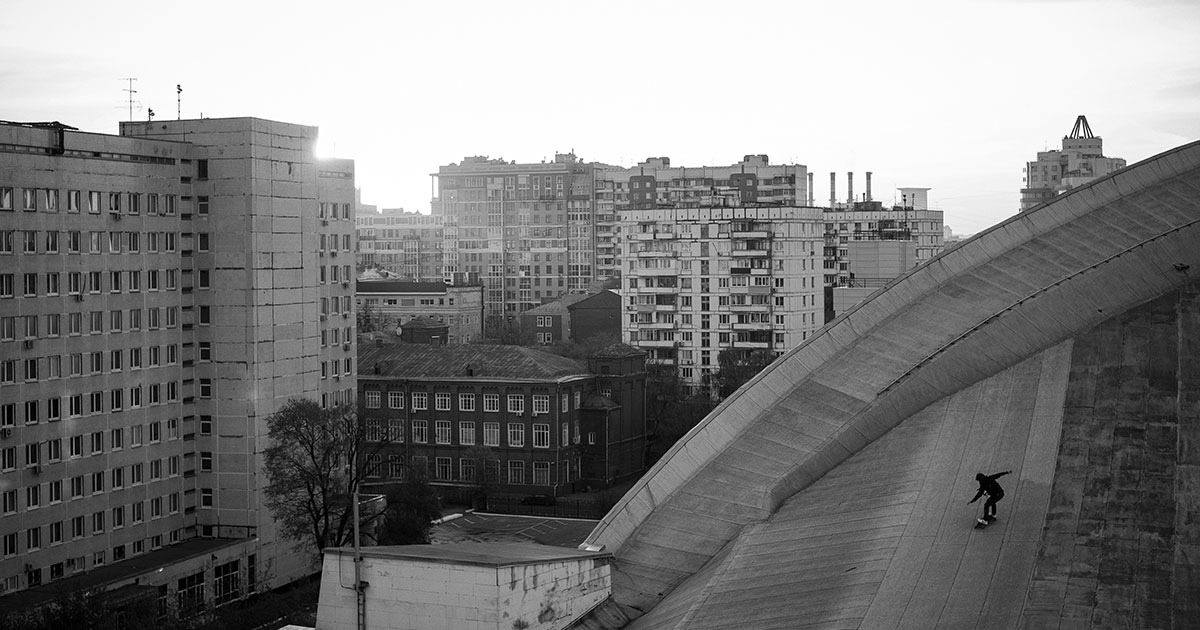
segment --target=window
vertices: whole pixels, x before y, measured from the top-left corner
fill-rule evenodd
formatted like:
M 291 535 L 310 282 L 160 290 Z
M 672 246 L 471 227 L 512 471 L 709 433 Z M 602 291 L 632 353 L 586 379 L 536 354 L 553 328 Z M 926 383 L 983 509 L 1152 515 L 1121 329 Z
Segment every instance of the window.
M 203 610 L 205 603 L 204 588 L 205 584 L 204 570 L 178 580 L 176 594 L 177 602 L 177 613 L 180 619 L 186 619 L 200 614 Z
M 442 480 L 447 481 L 452 480 L 452 459 L 449 457 L 437 457 L 435 461 L 435 478 L 438 480 Z
M 10 490 L 3 492 L 3 514 L 14 514 L 18 509 L 18 497 L 17 490 Z
M 533 485 L 548 486 L 550 485 L 550 462 L 544 461 L 535 461 L 533 464 Z
M 413 420 L 412 425 L 412 439 L 414 443 L 427 443 L 427 421 L 423 420 Z
M 533 446 L 536 448 L 549 448 L 550 444 L 549 434 L 550 435 L 550 424 L 539 424 L 535 423 L 532 427 L 533 431 Z
M 525 462 L 517 460 L 509 460 L 508 465 L 508 484 L 513 485 L 525 484 Z
M 525 428 L 523 423 L 508 423 L 508 446 L 513 447 L 524 447 L 524 438 Z
M 499 394 L 484 394 L 484 412 L 497 412 L 500 410 L 499 399 Z
M 40 498 L 41 496 L 40 487 L 39 483 L 26 487 L 26 509 L 35 509 L 40 506 L 41 502 Z
M 414 411 L 425 410 L 427 409 L 427 393 L 423 392 L 414 392 L 412 395 L 412 408 Z
M 437 444 L 451 444 L 451 422 L 448 420 L 438 420 L 435 424 L 435 438 Z
M 485 446 L 499 446 L 500 440 L 500 424 L 497 422 L 484 422 L 483 427 L 484 433 L 483 437 Z
M 198 380 L 200 384 L 199 391 L 199 397 L 205 399 L 209 399 L 213 397 L 213 379 L 209 378 L 202 378 Z
M 475 445 L 475 422 L 460 422 L 460 445 Z
M 460 476 L 459 480 L 465 482 L 471 482 L 475 481 L 475 460 L 471 458 L 463 458 L 459 460 L 460 466 Z
M 202 488 L 200 491 L 200 508 L 213 508 L 213 490 L 210 488 Z
M 533 402 L 533 412 L 535 415 L 548 414 L 550 406 L 550 399 L 549 395 L 540 394 L 536 394 L 532 396 Z
M 451 411 L 451 394 L 446 392 L 439 392 L 435 394 L 435 409 L 439 411 Z
M 214 567 L 214 605 L 219 606 L 235 601 L 240 597 L 240 580 L 239 561 L 235 559 L 227 563 Z
M 475 395 L 470 393 L 460 393 L 458 397 L 459 401 L 459 411 L 475 411 Z
M 564 413 L 569 412 L 569 394 L 563 393 L 561 397 L 560 411 Z
M 507 408 L 509 413 L 518 414 L 522 414 L 524 411 L 524 396 L 517 394 L 509 394 L 507 397 Z
M 381 392 L 377 390 L 367 390 L 364 392 L 365 400 L 365 407 L 371 409 L 376 409 L 380 408 L 381 398 Z

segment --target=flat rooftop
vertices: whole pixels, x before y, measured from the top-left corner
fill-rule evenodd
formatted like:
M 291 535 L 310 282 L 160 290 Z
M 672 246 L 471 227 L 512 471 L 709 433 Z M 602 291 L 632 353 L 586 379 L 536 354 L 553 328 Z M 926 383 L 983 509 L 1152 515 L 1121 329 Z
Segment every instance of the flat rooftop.
M 428 562 L 496 567 L 532 564 L 586 558 L 609 558 L 611 554 L 585 551 L 535 543 L 495 542 L 461 542 L 435 545 L 404 545 L 369 547 L 362 549 L 363 556 L 374 558 L 390 558 L 427 561 Z M 342 555 L 353 555 L 353 548 L 326 548 L 325 553 L 336 553 Z

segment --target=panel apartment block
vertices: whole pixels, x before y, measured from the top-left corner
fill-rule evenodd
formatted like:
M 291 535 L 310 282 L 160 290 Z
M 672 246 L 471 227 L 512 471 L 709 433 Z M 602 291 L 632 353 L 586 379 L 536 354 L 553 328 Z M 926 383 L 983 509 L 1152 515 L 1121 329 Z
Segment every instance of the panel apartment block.
M 722 350 L 768 350 L 778 354 L 797 346 L 823 325 L 822 272 L 823 227 L 822 209 L 805 207 L 635 209 L 621 213 L 629 250 L 623 259 L 623 310 L 622 333 L 624 342 L 648 352 L 647 365 L 674 366 L 682 380 L 694 389 L 702 388 L 719 368 L 718 356 Z
M 321 299 L 335 300 L 353 311 L 353 162 L 314 159 L 315 128 L 248 118 L 122 123 L 120 136 L 84 133 L 56 125 L 0 124 L 0 361 L 0 401 L 4 460 L 0 486 L 18 497 L 0 532 L 17 543 L 0 558 L 0 579 L 5 591 L 26 589 L 189 540 L 244 541 L 217 554 L 226 572 L 235 569 L 239 594 L 256 583 L 292 578 L 302 569 L 279 559 L 290 549 L 276 538 L 271 516 L 261 504 L 261 452 L 267 444 L 264 418 L 293 396 L 310 396 L 329 404 L 353 400 L 353 387 L 320 378 L 328 368 L 353 376 L 353 317 L 329 326 L 316 317 Z M 143 577 L 141 583 L 176 586 L 170 569 Z

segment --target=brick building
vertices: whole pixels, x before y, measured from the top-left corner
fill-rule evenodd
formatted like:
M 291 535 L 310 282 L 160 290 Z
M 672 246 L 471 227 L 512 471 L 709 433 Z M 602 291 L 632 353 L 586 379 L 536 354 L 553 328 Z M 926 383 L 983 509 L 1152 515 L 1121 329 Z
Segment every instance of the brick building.
M 634 359 L 642 354 L 633 348 L 611 349 L 587 364 L 527 347 L 479 345 L 460 346 L 392 345 L 379 341 L 360 350 L 359 407 L 371 437 L 389 443 L 369 462 L 378 485 L 401 481 L 411 468 L 422 469 L 446 499 L 468 500 L 484 488 L 497 493 L 560 496 L 580 489 L 584 456 L 591 462 L 610 443 L 619 445 L 613 464 L 601 463 L 599 469 L 631 474 L 639 472 L 645 438 L 644 405 L 644 373 Z M 602 410 L 590 402 L 599 395 L 609 399 Z M 587 484 L 596 488 L 598 480 L 590 477 Z

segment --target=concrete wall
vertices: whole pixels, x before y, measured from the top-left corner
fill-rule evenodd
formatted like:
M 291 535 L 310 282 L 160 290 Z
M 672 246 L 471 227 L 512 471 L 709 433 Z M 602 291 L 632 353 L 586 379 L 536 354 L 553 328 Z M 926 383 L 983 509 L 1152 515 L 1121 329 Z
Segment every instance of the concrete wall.
M 367 629 L 386 628 L 396 630 L 546 630 L 564 628 L 577 617 L 592 609 L 608 596 L 610 584 L 608 564 L 592 558 L 573 559 L 512 566 L 493 566 L 438 562 L 416 559 L 368 556 L 364 560 L 361 579 L 369 583 L 366 591 Z M 330 551 L 325 557 L 316 627 L 322 630 L 355 630 L 355 593 L 352 589 L 354 572 L 352 555 Z

